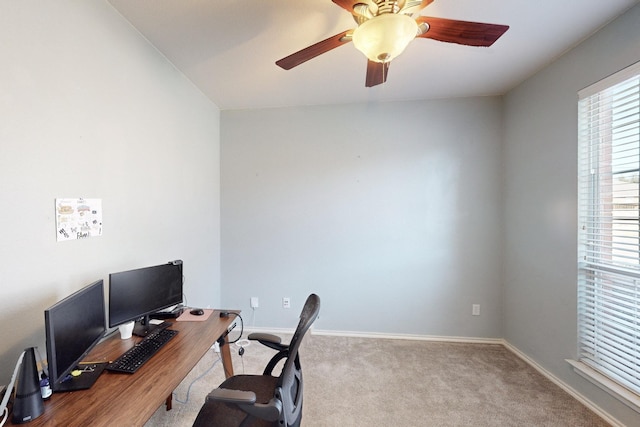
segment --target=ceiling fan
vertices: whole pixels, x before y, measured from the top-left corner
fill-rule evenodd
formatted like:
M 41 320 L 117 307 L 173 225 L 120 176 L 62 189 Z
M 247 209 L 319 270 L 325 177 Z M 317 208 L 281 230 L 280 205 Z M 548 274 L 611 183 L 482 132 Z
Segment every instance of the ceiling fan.
M 354 29 L 347 30 L 305 48 L 277 61 L 276 64 L 282 68 L 288 70 L 335 48 L 352 41 L 357 49 L 364 53 L 368 61 L 365 87 L 372 87 L 386 82 L 390 61 L 399 55 L 414 38 L 428 38 L 440 41 L 464 45 L 486 47 L 490 46 L 508 30 L 509 26 L 422 16 L 416 15 L 435 0 L 331 0 L 336 4 L 351 13 L 358 26 Z

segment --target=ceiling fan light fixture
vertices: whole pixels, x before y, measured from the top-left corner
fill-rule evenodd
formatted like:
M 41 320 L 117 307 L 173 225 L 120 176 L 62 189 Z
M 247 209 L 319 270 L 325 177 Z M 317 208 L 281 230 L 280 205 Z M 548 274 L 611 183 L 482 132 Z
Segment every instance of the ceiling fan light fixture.
M 370 19 L 364 22 L 354 30 L 352 40 L 356 48 L 364 54 L 371 61 L 384 63 L 389 62 L 394 58 L 401 54 L 409 43 L 415 38 L 418 32 L 418 25 L 415 19 L 407 15 L 401 14 L 385 13 Z

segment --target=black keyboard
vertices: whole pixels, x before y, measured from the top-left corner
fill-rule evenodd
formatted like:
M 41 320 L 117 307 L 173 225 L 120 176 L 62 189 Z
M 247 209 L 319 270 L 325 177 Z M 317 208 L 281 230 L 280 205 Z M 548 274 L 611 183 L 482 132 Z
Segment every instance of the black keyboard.
M 141 341 L 120 356 L 106 367 L 106 370 L 127 373 L 134 373 L 146 362 L 154 355 L 170 340 L 178 333 L 178 330 L 162 329 L 153 331 Z

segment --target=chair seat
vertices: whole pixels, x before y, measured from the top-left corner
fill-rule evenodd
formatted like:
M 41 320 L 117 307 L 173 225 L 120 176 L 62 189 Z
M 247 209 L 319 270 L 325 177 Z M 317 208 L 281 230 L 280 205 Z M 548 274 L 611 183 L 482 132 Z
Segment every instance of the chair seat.
M 230 405 L 208 399 L 202 407 L 193 425 L 194 427 L 217 426 L 239 426 L 246 416 L 246 413 Z M 219 386 L 220 388 L 236 390 L 251 391 L 256 393 L 256 403 L 268 403 L 273 396 L 278 381 L 277 377 L 266 375 L 237 375 L 227 379 Z M 272 426 L 273 423 L 259 419 L 255 419 L 254 423 L 248 424 L 252 427 L 263 427 Z

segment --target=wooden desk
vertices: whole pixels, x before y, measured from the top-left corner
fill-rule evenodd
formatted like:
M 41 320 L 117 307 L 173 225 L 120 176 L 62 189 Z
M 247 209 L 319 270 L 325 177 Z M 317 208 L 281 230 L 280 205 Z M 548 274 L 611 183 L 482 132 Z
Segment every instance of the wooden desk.
M 165 401 L 170 404 L 168 397 L 236 318 L 232 315 L 222 319 L 216 309 L 206 321 L 186 322 L 174 322 L 170 329 L 179 330 L 178 334 L 134 374 L 126 374 L 104 371 L 91 389 L 64 393 L 54 393 L 50 399 L 44 402 L 45 412 L 37 418 L 25 424 L 17 425 L 32 427 L 41 426 L 90 427 L 107 426 L 142 426 Z M 112 361 L 141 339 L 136 337 L 126 340 L 121 340 L 117 331 L 113 335 L 96 346 L 89 354 L 85 360 L 92 361 Z M 220 348 L 226 377 L 234 375 L 228 342 Z M 6 425 L 13 425 L 10 415 Z

